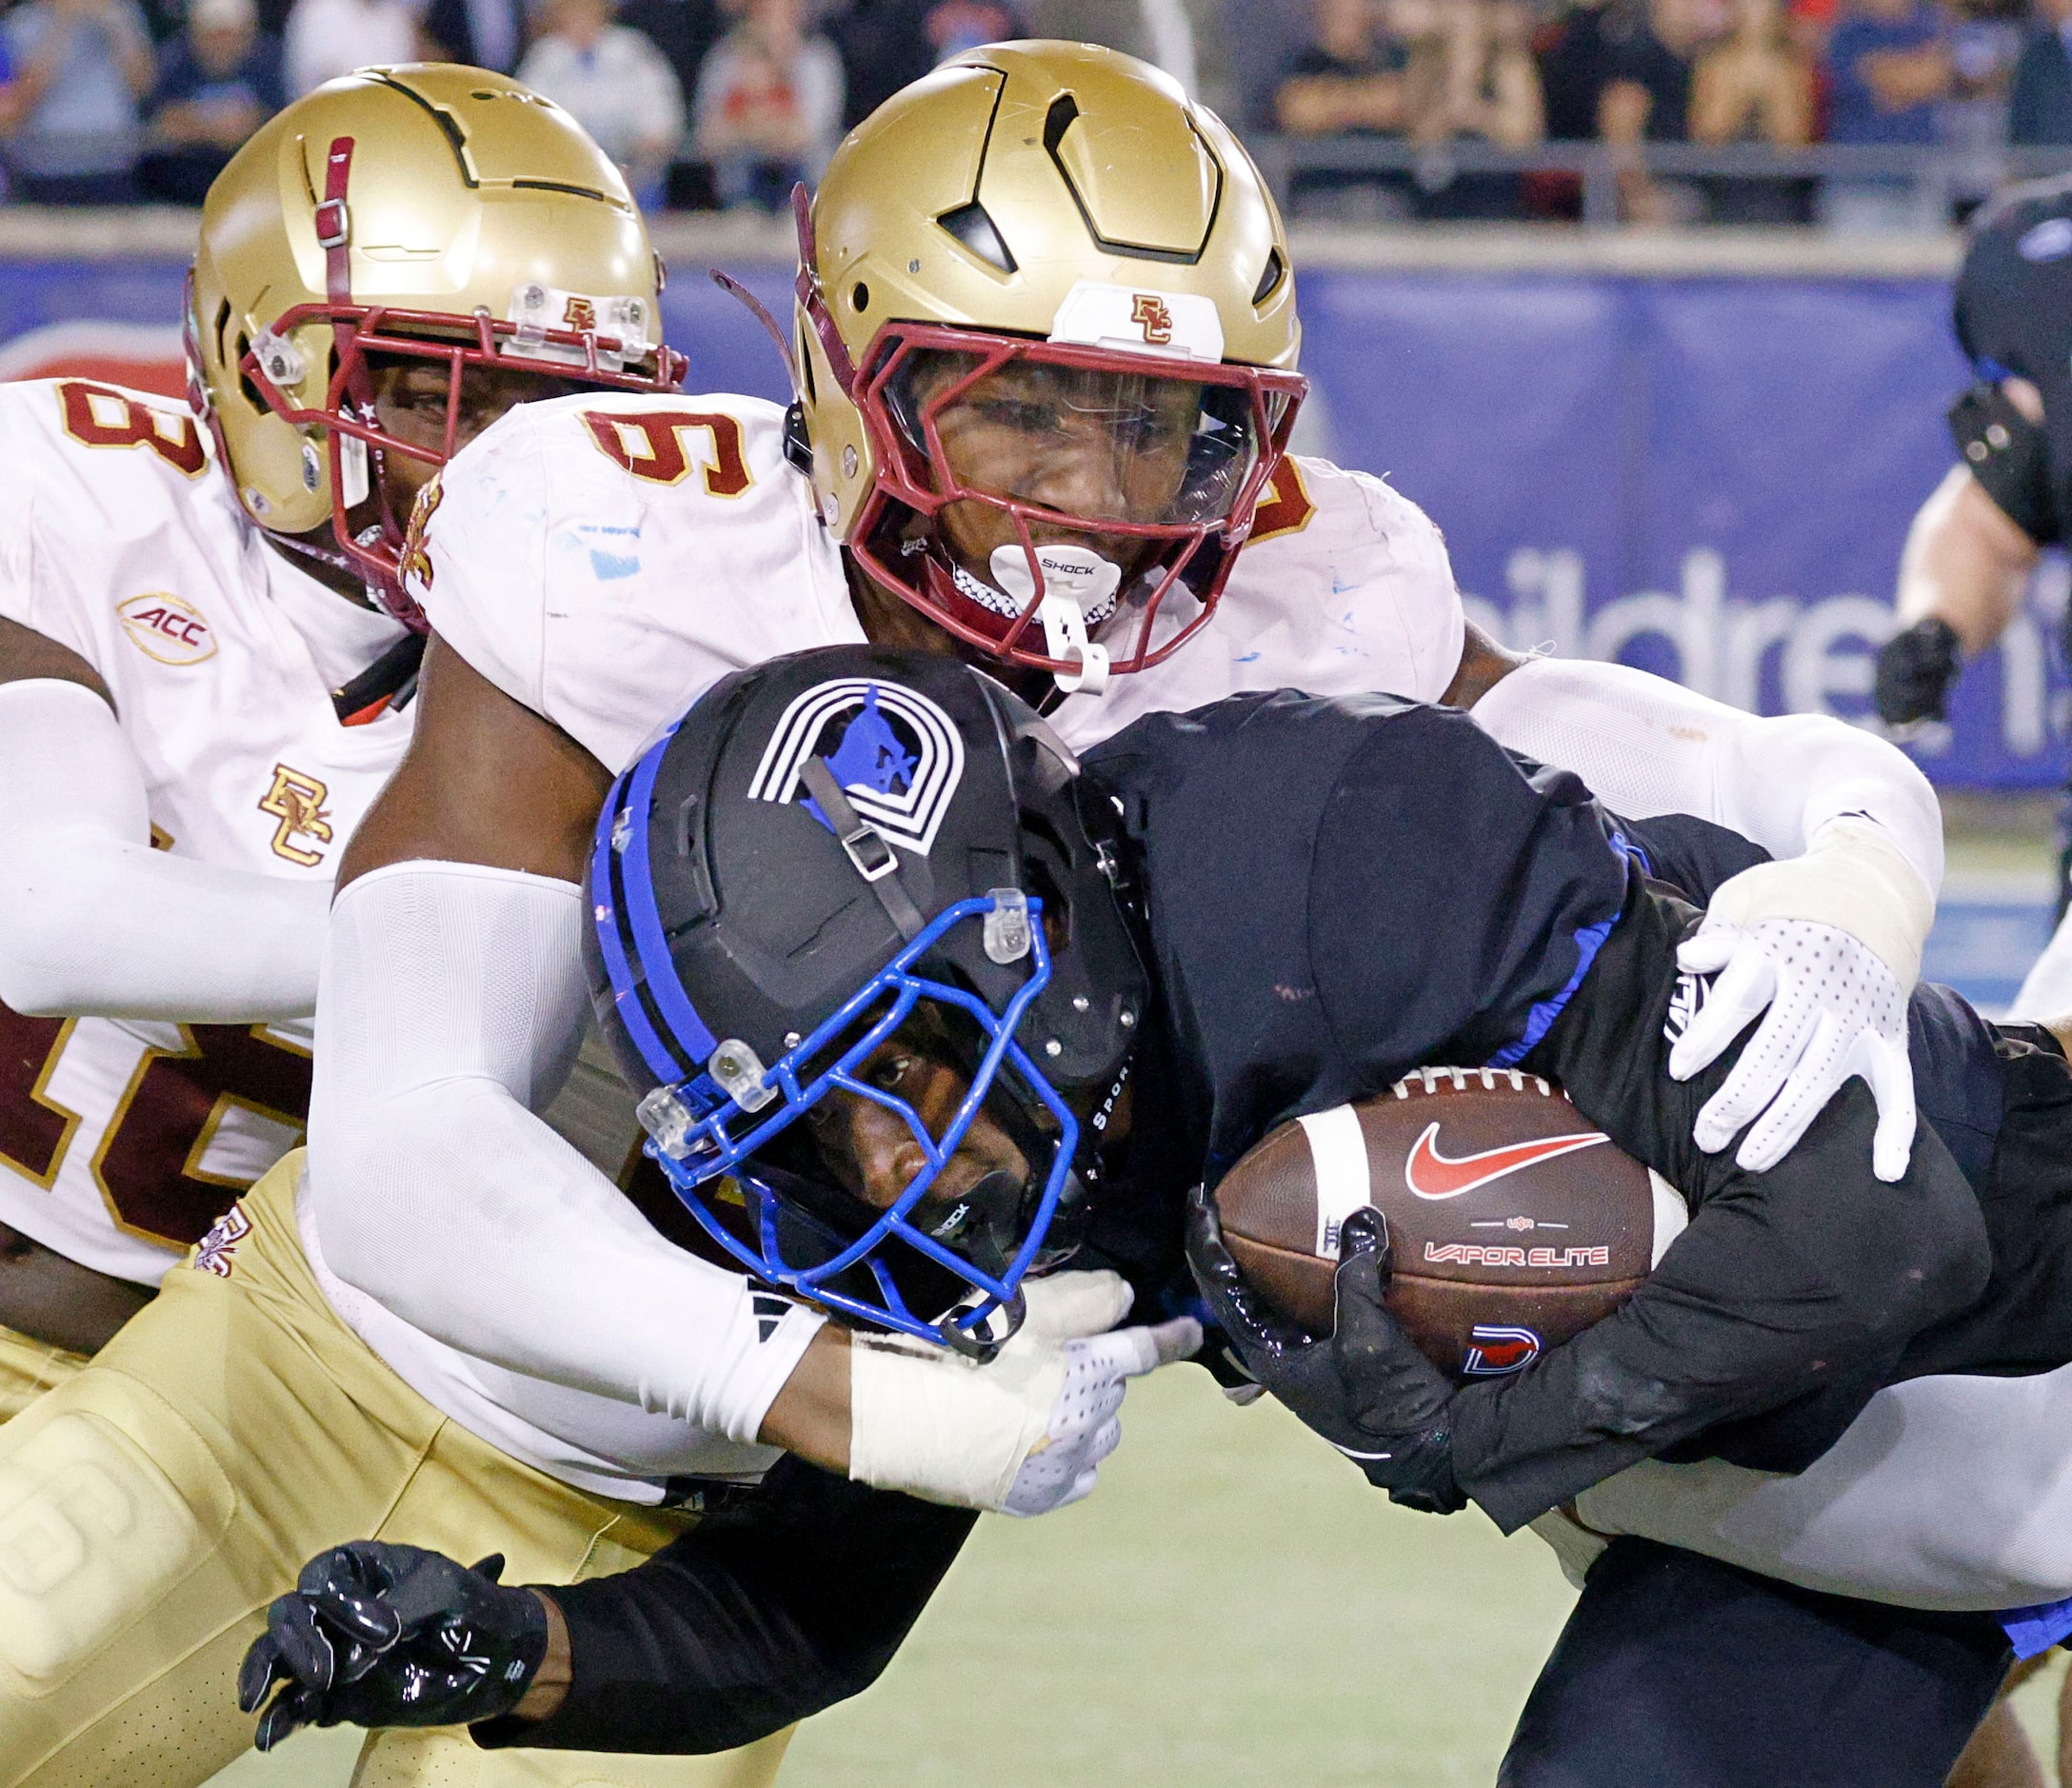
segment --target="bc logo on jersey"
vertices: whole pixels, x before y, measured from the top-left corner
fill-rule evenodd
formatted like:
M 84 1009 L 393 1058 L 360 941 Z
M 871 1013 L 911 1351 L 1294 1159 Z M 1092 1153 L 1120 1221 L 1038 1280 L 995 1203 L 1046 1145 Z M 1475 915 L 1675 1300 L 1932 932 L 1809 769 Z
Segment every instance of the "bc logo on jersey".
M 932 701 L 897 684 L 847 678 L 818 685 L 799 695 L 783 713 L 747 790 L 749 799 L 787 805 L 799 797 L 802 769 L 811 756 L 822 755 L 857 811 L 892 844 L 919 855 L 927 855 L 963 775 L 965 745 L 955 725 Z M 827 823 L 815 805 L 807 803 L 816 819 Z
M 311 867 L 322 862 L 322 848 L 308 848 L 294 841 L 305 838 L 320 847 L 332 842 L 333 832 L 323 804 L 328 797 L 328 785 L 280 763 L 275 765 L 272 782 L 266 795 L 256 804 L 259 811 L 278 820 L 271 846 L 275 854 L 301 866 Z
M 251 1232 L 251 1223 L 240 1204 L 233 1204 L 220 1217 L 202 1239 L 189 1263 L 194 1269 L 226 1279 L 233 1276 L 237 1244 Z

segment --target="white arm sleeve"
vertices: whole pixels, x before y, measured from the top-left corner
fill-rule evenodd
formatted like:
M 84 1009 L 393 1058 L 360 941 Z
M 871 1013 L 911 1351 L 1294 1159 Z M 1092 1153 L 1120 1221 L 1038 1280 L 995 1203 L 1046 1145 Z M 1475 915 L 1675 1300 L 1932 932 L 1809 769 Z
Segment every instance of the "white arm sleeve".
M 151 848 L 144 773 L 108 702 L 79 683 L 40 679 L 0 685 L 0 1000 L 25 1014 L 236 1023 L 302 1019 L 313 1010 L 330 889 L 329 881 L 264 875 L 193 861 Z
M 2072 1420 L 2072 1367 L 2022 1378 L 1938 1376 L 1881 1389 L 1838 1442 L 1799 1476 L 1772 1476 L 1714 1461 L 1689 1465 L 1645 1462 L 1586 1491 L 1576 1500 L 1580 1519 L 1598 1532 L 1642 1534 L 1817 1590 L 1936 1610 L 2003 1610 L 2072 1597 L 2072 1463 L 2063 1440 Z
M 1598 662 L 1545 658 L 1533 660 L 1504 676 L 1469 711 L 1498 742 L 1531 758 L 1575 771 L 1614 813 L 1636 820 L 1677 812 L 1705 819 L 1739 832 L 1780 859 L 1800 856 L 1824 825 L 1843 815 L 1862 814 L 1874 822 L 1925 884 L 1931 898 L 1940 890 L 1943 863 L 1941 809 L 1928 781 L 1902 751 L 1868 733 L 1824 715 L 1756 717 L 1635 668 Z
M 613 1184 L 533 1114 L 552 1096 L 571 1062 L 588 1000 L 580 959 L 581 890 L 569 884 L 509 871 L 436 861 L 388 866 L 350 884 L 336 901 L 325 960 L 309 1131 L 309 1185 L 328 1264 L 341 1278 L 433 1339 L 516 1372 L 639 1404 L 737 1440 L 750 1440 L 823 1319 L 793 1303 L 775 1326 L 757 1320 L 747 1281 L 674 1247 L 648 1226 Z

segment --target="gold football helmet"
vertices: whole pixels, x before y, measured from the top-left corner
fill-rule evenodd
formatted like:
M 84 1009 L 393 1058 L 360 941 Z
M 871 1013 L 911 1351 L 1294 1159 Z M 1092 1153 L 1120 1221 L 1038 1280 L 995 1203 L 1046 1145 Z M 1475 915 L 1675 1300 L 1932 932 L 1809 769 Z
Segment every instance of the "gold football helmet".
M 209 424 L 246 512 L 263 528 L 328 563 L 359 571 L 386 606 L 421 628 L 397 573 L 406 527 L 381 474 L 387 454 L 441 465 L 455 449 L 464 379 L 470 366 L 535 371 L 564 383 L 645 390 L 675 388 L 684 362 L 659 341 L 660 265 L 620 171 L 564 109 L 502 75 L 452 65 L 369 68 L 328 83 L 272 118 L 240 149 L 209 191 L 189 288 L 189 400 Z M 448 371 L 444 440 L 437 450 L 378 427 L 370 368 L 399 357 L 442 363 Z M 309 539 L 329 522 L 335 548 Z
M 1295 372 L 1300 330 L 1285 237 L 1268 188 L 1234 135 L 1159 70 L 1095 45 L 1033 42 L 988 45 L 954 58 L 884 105 L 843 143 L 810 204 L 797 197 L 801 242 L 796 328 L 800 402 L 822 514 L 871 578 L 967 643 L 1012 663 L 1051 670 L 1068 689 L 1162 661 L 1207 620 L 1281 455 L 1306 383 Z

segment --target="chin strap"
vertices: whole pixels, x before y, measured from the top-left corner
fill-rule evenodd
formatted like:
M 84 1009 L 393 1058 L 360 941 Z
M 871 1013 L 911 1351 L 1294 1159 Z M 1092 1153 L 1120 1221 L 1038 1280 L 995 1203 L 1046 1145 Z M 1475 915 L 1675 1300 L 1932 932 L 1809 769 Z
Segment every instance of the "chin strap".
M 411 701 L 428 641 L 426 634 L 407 633 L 383 651 L 372 663 L 330 695 L 340 724 L 348 727 L 368 724 L 392 708 L 399 711 Z
M 336 308 L 353 303 L 349 257 L 350 217 L 347 197 L 356 140 L 342 136 L 331 141 L 327 154 L 325 195 L 313 213 L 317 241 L 326 253 L 326 288 L 328 301 Z M 364 366 L 352 354 L 358 325 L 334 316 L 332 324 L 335 349 L 341 365 L 349 368 L 347 395 L 364 409 L 370 407 L 371 394 Z M 343 451 L 345 437 L 338 438 L 337 450 Z M 360 458 L 364 467 L 365 449 L 362 446 Z
M 853 866 L 869 886 L 905 941 L 910 942 L 920 935 L 926 923 L 899 877 L 896 850 L 874 826 L 858 814 L 823 757 L 809 756 L 800 771 L 801 779 L 835 833 Z
M 832 373 L 843 395 L 853 399 L 857 378 L 855 366 L 827 307 L 817 278 L 817 246 L 809 192 L 803 182 L 795 185 L 790 197 L 799 247 L 799 266 L 794 288 L 797 301 L 826 353 Z

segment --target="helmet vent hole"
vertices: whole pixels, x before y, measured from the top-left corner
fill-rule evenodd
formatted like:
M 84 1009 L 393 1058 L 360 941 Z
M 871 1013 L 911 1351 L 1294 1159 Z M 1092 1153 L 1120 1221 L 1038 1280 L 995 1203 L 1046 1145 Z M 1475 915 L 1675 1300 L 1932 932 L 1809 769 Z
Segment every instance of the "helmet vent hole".
M 1277 248 L 1270 249 L 1260 282 L 1251 298 L 1251 304 L 1256 308 L 1264 304 L 1281 285 L 1285 273 L 1285 265 Z
M 851 308 L 860 314 L 867 310 L 870 300 L 869 288 L 865 282 L 859 281 L 852 286 L 850 293 Z
M 982 204 L 975 200 L 938 216 L 938 225 L 973 253 L 1003 273 L 1014 274 L 1018 265 Z
M 1046 112 L 1043 134 L 1043 143 L 1046 151 L 1054 155 L 1070 127 L 1080 115 L 1080 109 L 1074 97 L 1069 93 L 1063 93 L 1053 100 Z
M 227 332 L 231 314 L 231 306 L 227 297 L 220 305 L 214 322 L 213 329 L 216 352 L 219 359 L 225 357 L 227 349 Z
M 250 348 L 249 338 L 241 332 L 236 339 L 234 359 L 240 390 L 245 399 L 255 412 L 263 415 L 268 412 L 268 407 L 256 387 L 244 368 L 244 362 Z

